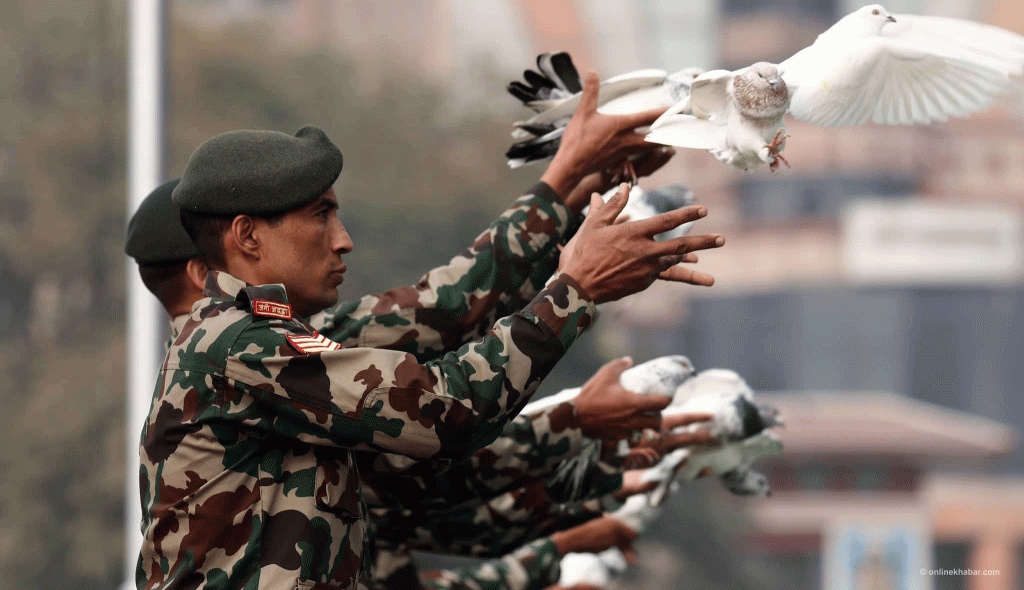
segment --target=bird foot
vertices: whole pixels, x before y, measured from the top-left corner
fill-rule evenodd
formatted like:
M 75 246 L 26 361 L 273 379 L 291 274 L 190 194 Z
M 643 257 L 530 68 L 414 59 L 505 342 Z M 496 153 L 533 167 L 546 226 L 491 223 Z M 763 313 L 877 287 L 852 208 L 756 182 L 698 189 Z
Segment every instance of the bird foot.
M 768 149 L 768 153 L 774 158 L 769 165 L 770 171 L 775 172 L 778 170 L 780 161 L 785 164 L 788 168 L 790 165 L 785 157 L 781 155 L 781 147 L 783 143 L 790 136 L 787 134 L 783 136 L 782 131 L 780 127 L 777 131 L 771 142 L 764 146 Z

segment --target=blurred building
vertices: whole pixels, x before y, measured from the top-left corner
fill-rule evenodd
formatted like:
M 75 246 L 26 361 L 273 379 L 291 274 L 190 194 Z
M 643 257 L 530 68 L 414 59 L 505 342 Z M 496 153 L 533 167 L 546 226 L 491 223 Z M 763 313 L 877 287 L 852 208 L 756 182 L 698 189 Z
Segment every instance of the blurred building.
M 999 422 L 890 393 L 830 391 L 762 395 L 760 399 L 779 407 L 787 425 L 780 433 L 786 452 L 759 467 L 771 481 L 773 496 L 748 503 L 757 532 L 749 538 L 748 553 L 767 571 L 781 572 L 787 589 L 864 590 L 868 589 L 1011 590 L 1024 584 L 1024 478 L 985 475 L 984 464 L 1011 451 L 1018 444 L 1015 430 Z M 935 570 L 980 572 L 974 575 L 939 573 Z

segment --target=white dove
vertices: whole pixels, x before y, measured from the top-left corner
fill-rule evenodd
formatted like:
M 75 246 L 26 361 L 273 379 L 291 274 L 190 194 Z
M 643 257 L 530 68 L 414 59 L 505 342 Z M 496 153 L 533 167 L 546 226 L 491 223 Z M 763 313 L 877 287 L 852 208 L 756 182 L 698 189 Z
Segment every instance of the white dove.
M 514 168 L 551 157 L 556 153 L 565 127 L 579 103 L 582 92 L 582 81 L 568 53 L 543 53 L 537 57 L 538 71 L 524 70 L 524 82 L 512 81 L 506 89 L 537 114 L 526 120 L 515 122 L 512 138 L 518 140 L 506 153 L 509 167 Z M 688 95 L 690 82 L 704 70 L 697 68 L 687 68 L 671 74 L 659 69 L 642 69 L 610 78 L 600 83 L 598 111 L 607 114 L 630 114 L 658 108 L 667 108 L 676 104 Z
M 680 101 L 652 125 L 648 141 L 683 147 L 709 150 L 719 160 L 747 171 L 765 162 L 776 170 L 785 138 L 782 116 L 788 110 L 796 119 L 820 126 L 851 126 L 872 123 L 891 125 L 925 124 L 969 115 L 989 107 L 997 97 L 1018 87 L 1024 70 L 1024 37 L 1001 28 L 960 19 L 900 14 L 894 15 L 875 3 L 847 15 L 817 37 L 815 42 L 774 67 L 781 81 L 750 90 L 743 81 L 756 82 L 755 75 L 770 81 L 772 64 L 761 63 L 733 72 L 717 69 L 698 76 L 691 85 L 690 96 Z
M 616 546 L 597 553 L 568 553 L 561 559 L 559 584 L 567 588 L 577 584 L 588 584 L 603 587 L 625 572 L 628 564 L 626 558 Z M 623 505 L 609 515 L 621 521 L 638 534 L 642 534 L 660 513 L 660 508 L 653 505 L 648 501 L 645 494 L 636 494 L 626 499 Z

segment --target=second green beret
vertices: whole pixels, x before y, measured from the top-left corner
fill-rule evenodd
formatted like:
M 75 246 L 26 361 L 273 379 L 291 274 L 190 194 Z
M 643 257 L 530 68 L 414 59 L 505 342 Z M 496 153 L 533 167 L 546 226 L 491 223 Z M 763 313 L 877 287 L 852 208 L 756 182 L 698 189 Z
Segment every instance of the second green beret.
M 182 225 L 180 218 L 180 208 L 171 198 L 172 191 L 180 182 L 176 178 L 159 186 L 142 201 L 128 223 L 125 247 L 125 252 L 143 266 L 167 264 L 186 260 L 199 256 L 199 252 Z
M 306 204 L 324 193 L 334 184 L 342 169 L 342 154 L 321 129 L 306 125 L 293 136 L 280 132 L 265 130 L 237 130 L 218 135 L 201 144 L 191 155 L 178 186 L 173 193 L 173 198 L 184 210 L 211 215 L 247 215 L 272 216 Z

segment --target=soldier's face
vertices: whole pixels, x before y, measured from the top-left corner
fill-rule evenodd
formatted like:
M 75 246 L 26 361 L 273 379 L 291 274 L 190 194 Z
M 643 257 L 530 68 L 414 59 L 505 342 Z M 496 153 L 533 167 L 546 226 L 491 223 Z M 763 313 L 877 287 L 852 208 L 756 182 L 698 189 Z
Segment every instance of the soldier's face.
M 341 284 L 346 267 L 342 261 L 342 255 L 352 251 L 353 243 L 337 215 L 338 203 L 332 187 L 323 195 L 306 206 L 287 212 L 275 223 L 266 225 L 262 229 L 266 238 L 265 249 L 261 249 L 261 263 L 267 283 L 281 283 L 285 285 L 289 302 L 297 316 L 309 316 L 337 302 L 337 286 Z

